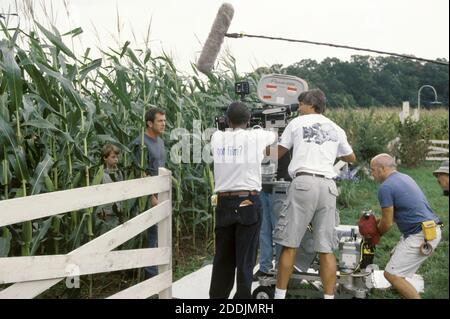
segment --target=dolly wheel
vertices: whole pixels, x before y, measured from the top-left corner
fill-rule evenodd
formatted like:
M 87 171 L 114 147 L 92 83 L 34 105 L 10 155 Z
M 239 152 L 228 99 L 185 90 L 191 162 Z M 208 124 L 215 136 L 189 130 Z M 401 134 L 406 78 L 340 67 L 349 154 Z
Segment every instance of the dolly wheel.
M 254 299 L 272 299 L 274 298 L 275 288 L 274 286 L 259 286 L 254 290 L 252 295 Z

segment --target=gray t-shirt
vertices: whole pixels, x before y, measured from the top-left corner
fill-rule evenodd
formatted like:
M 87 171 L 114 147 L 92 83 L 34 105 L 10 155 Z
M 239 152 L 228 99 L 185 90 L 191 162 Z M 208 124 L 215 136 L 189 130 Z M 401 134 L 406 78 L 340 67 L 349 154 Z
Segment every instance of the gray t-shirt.
M 165 167 L 166 157 L 164 143 L 162 139 L 159 136 L 155 139 L 150 137 L 146 134 L 144 134 L 144 143 L 146 150 L 144 154 L 146 154 L 147 158 L 144 164 L 146 173 L 151 176 L 158 176 L 158 167 Z M 133 151 L 134 149 L 135 160 L 138 165 L 140 165 L 141 153 L 140 147 L 141 143 L 141 135 L 132 142 Z
M 117 182 L 123 181 L 124 180 L 122 171 L 118 170 L 119 169 L 113 170 L 109 170 L 108 168 L 104 168 L 104 173 L 102 179 L 102 184 Z M 112 215 L 122 211 L 122 206 L 121 202 L 117 202 L 115 203 L 111 203 L 103 205 L 102 205 L 98 208 L 105 213 L 107 215 Z M 113 206 L 115 205 L 116 207 Z
M 394 219 L 401 233 L 406 237 L 409 235 L 419 233 L 421 230 L 421 222 L 429 220 L 433 220 L 437 223 L 440 222 L 439 218 L 435 215 L 428 202 L 424 194 L 415 181 L 409 176 L 405 174 L 397 172 L 393 172 L 381 185 L 378 192 L 378 199 L 382 208 L 394 206 Z

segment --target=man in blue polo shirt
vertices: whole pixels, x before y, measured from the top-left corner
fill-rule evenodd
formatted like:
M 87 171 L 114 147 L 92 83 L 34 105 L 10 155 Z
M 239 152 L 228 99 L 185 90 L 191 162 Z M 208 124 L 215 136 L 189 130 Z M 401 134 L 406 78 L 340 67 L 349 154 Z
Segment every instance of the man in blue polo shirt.
M 382 212 L 382 216 L 378 223 L 378 230 L 381 235 L 385 234 L 395 222 L 402 234 L 400 240 L 394 249 L 391 258 L 385 268 L 384 276 L 399 293 L 399 294 L 408 299 L 420 299 L 420 295 L 416 290 L 404 277 L 412 277 L 422 264 L 429 256 L 422 253 L 420 247 L 425 242 L 421 223 L 427 221 L 433 221 L 438 225 L 440 224 L 440 220 L 433 212 L 423 192 L 412 178 L 405 174 L 397 172 L 395 161 L 389 154 L 379 154 L 372 159 L 370 165 L 372 175 L 377 182 L 381 183 L 378 192 L 378 197 Z M 436 238 L 428 242 L 434 250 L 440 241 L 441 237 L 441 232 L 440 227 L 436 225 Z

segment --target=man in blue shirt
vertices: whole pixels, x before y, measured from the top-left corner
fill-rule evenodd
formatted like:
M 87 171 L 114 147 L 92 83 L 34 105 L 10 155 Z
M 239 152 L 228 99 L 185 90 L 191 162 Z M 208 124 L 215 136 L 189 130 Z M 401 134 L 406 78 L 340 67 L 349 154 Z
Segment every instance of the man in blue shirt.
M 425 221 L 434 221 L 436 225 L 440 224 L 440 220 L 433 212 L 423 192 L 412 178 L 405 174 L 397 172 L 395 161 L 389 154 L 379 154 L 372 159 L 370 165 L 372 175 L 377 182 L 381 183 L 378 192 L 378 197 L 382 212 L 382 216 L 378 223 L 378 230 L 381 235 L 385 234 L 395 222 L 402 234 L 401 238 L 393 251 L 391 258 L 385 268 L 384 276 L 399 293 L 399 294 L 408 299 L 420 299 L 420 295 L 416 290 L 404 277 L 412 277 L 429 255 L 422 254 L 420 248 L 425 240 L 422 230 L 421 223 Z M 436 238 L 428 242 L 434 250 L 438 244 L 441 238 L 441 231 L 439 226 L 436 226 Z

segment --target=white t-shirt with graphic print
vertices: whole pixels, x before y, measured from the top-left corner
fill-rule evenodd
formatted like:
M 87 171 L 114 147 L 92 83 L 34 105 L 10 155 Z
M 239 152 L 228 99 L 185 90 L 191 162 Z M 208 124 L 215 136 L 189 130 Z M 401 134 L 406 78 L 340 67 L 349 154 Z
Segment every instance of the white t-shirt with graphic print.
M 290 122 L 285 129 L 281 137 L 280 145 L 287 149 L 293 148 L 293 154 L 291 162 L 288 169 L 290 175 L 293 179 L 296 173 L 300 171 L 325 175 L 328 179 L 336 176 L 333 166 L 336 158 L 352 154 L 353 151 L 347 140 L 346 134 L 339 126 L 329 119 L 321 114 L 309 114 L 297 117 Z
M 213 134 L 210 143 L 214 161 L 215 192 L 233 191 L 242 190 L 251 190 L 260 191 L 262 187 L 261 178 L 261 163 L 264 157 L 264 151 L 267 146 L 276 142 L 278 137 L 276 132 L 259 129 L 234 129 L 236 130 L 217 131 Z

